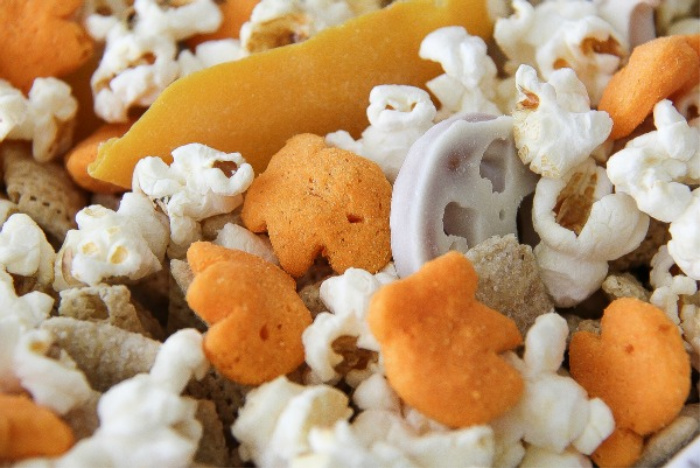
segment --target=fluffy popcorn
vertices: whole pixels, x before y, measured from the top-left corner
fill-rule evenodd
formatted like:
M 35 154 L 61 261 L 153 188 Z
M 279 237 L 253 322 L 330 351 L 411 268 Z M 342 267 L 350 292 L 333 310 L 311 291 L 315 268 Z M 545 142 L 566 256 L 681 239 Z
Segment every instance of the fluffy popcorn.
M 279 265 L 279 261 L 276 256 L 268 238 L 256 234 L 237 224 L 231 223 L 226 223 L 222 229 L 218 231 L 217 236 L 213 243 L 217 245 L 231 249 L 238 249 L 258 256 L 276 265 Z
M 296 457 L 309 451 L 309 432 L 316 427 L 330 427 L 340 420 L 347 420 L 353 412 L 348 406 L 348 398 L 343 392 L 330 386 L 322 385 L 306 387 L 292 382 L 283 376 L 252 390 L 247 394 L 245 403 L 232 427 L 232 433 L 241 444 L 239 451 L 244 461 L 251 460 L 258 466 L 283 466 Z
M 14 291 L 12 277 L 0 267 L 0 392 L 11 392 L 28 391 L 37 403 L 49 407 L 62 414 L 86 401 L 90 394 L 90 388 L 84 375 L 75 368 L 75 364 L 65 352 L 60 351 L 57 360 L 47 356 L 54 339 L 48 332 L 34 328 L 50 315 L 54 300 L 46 294 L 36 291 L 18 297 Z
M 518 91 L 518 101 L 516 109 L 513 113 L 514 129 L 514 137 L 520 158 L 533 171 L 547 178 L 560 178 L 587 159 L 596 147 L 604 142 L 612 129 L 612 121 L 606 113 L 591 110 L 586 91 L 573 70 L 566 68 L 554 71 L 549 77 L 549 82 L 540 82 L 534 69 L 526 64 L 518 68 L 516 75 L 516 84 Z
M 117 212 L 99 205 L 88 206 L 76 214 L 76 220 L 79 229 L 69 231 L 58 255 L 57 268 L 57 281 L 63 281 L 67 270 L 73 279 L 93 286 L 108 278 L 123 277 L 134 279 L 142 278 L 161 269 L 168 237 L 167 224 L 162 214 L 155 211 L 150 201 L 141 194 L 127 192 L 122 199 Z M 61 287 L 58 283 L 54 287 Z
M 0 79 L 0 141 L 6 138 L 12 140 L 26 140 L 32 142 L 32 155 L 38 162 L 47 162 L 68 149 L 72 143 L 74 121 L 78 107 L 77 100 L 72 96 L 70 86 L 62 81 L 55 78 L 36 78 L 26 100 L 19 90 L 14 89 L 8 82 Z
M 436 114 L 436 110 L 428 93 L 416 87 L 401 85 L 380 85 L 374 87 L 370 93 L 367 114 L 370 124 L 363 132 L 361 138 L 355 142 L 347 131 L 334 132 L 326 136 L 326 142 L 331 145 L 348 150 L 365 157 L 377 163 L 390 181 L 394 181 L 412 144 L 432 126 Z
M 673 24 L 686 18 L 692 17 L 697 14 L 697 3 L 693 0 L 662 0 L 656 9 L 656 15 L 658 27 L 661 33 L 667 32 Z
M 201 144 L 192 143 L 172 150 L 173 161 L 170 167 L 158 157 L 147 157 L 140 160 L 134 170 L 132 186 L 135 193 L 145 194 L 168 215 L 170 222 L 170 237 L 176 245 L 186 246 L 202 237 L 199 221 L 215 215 L 231 212 L 243 202 L 242 194 L 247 190 L 254 178 L 253 169 L 238 152 L 227 154 Z
M 355 12 L 346 0 L 262 0 L 254 7 L 250 20 L 243 24 L 240 33 L 241 43 L 248 52 L 258 52 L 276 47 L 306 40 L 326 28 L 340 24 L 355 16 Z
M 696 188 L 692 193 L 693 196 L 691 201 L 682 214 L 671 223 L 669 229 L 672 238 L 668 243 L 668 250 L 675 262 L 684 273 L 695 280 L 700 281 L 700 227 L 697 222 L 700 220 L 700 188 Z
M 544 453 L 559 457 L 573 455 L 580 460 L 586 459 L 580 454 L 589 455 L 614 430 L 614 422 L 611 411 L 600 399 L 588 399 L 586 391 L 571 378 L 558 373 L 563 360 L 568 332 L 567 321 L 555 312 L 540 315 L 528 332 L 525 344 L 525 353 L 522 360 L 513 353 L 508 354 L 509 361 L 520 370 L 526 381 L 525 393 L 516 407 L 493 423 L 497 446 L 497 459 L 509 466 L 517 465 L 521 460 L 509 459 L 507 455 L 517 454 L 524 457 L 523 462 L 527 461 L 529 449 L 535 447 Z M 516 447 L 526 442 L 529 448 L 524 450 Z
M 491 466 L 494 452 L 493 431 L 487 426 L 473 426 L 457 430 L 449 430 L 443 427 L 438 429 L 421 431 L 412 426 L 399 412 L 376 409 L 360 412 L 351 425 L 344 421 L 339 421 L 331 428 L 313 428 L 309 436 L 311 452 L 295 459 L 291 466 L 359 467 L 373 466 L 425 468 L 437 466 Z
M 16 213 L 9 217 L 0 230 L 0 264 L 4 266 L 6 271 L 10 273 L 25 276 L 35 276 L 40 285 L 50 285 L 54 279 L 53 268 L 56 254 L 41 228 L 28 216 L 22 213 Z
M 663 222 L 671 222 L 681 216 L 691 203 L 693 197 L 689 184 L 697 184 L 700 180 L 700 130 L 689 126 L 686 120 L 673 106 L 669 100 L 663 100 L 655 105 L 653 113 L 656 130 L 639 136 L 628 142 L 625 148 L 612 155 L 607 163 L 608 176 L 615 186 L 616 191 L 631 194 L 640 210 Z
M 496 103 L 498 82 L 496 65 L 488 54 L 486 43 L 479 37 L 469 35 L 464 27 L 444 27 L 427 35 L 421 43 L 419 54 L 421 58 L 440 63 L 444 71 L 443 74 L 429 81 L 426 86 L 437 98 L 441 104 L 439 120 L 455 113 L 468 112 L 481 112 L 500 116 L 501 111 Z
M 133 5 L 134 16 L 127 22 L 116 16 L 104 17 L 97 12 L 86 19 L 89 31 L 97 40 L 107 40 L 102 59 L 91 80 L 96 114 L 108 122 L 125 122 L 131 106 L 149 106 L 165 87 L 177 79 L 181 72 L 177 59 L 179 41 L 198 33 L 212 32 L 218 28 L 222 19 L 221 11 L 213 0 L 194 0 L 179 6 L 163 5 L 155 0 L 136 0 Z
M 635 208 L 634 199 L 623 193 L 612 193 L 612 185 L 606 176 L 605 169 L 598 167 L 590 157 L 563 179 L 540 178 L 535 193 L 532 216 L 533 226 L 542 241 L 533 249 L 546 286 L 557 306 L 568 307 L 579 303 L 598 289 L 604 280 L 608 270 L 608 261 L 618 258 L 636 248 L 644 240 L 650 219 Z
M 86 402 L 90 398 L 92 390 L 83 372 L 78 369 L 76 364 L 66 352 L 61 350 L 57 359 L 47 357 L 54 340 L 53 336 L 46 330 L 28 330 L 23 333 L 15 349 L 14 358 L 14 364 L 15 374 L 20 383 L 21 387 L 29 391 L 36 403 L 51 408 L 60 414 L 64 414 Z
M 374 275 L 362 269 L 350 268 L 344 274 L 324 280 L 320 288 L 320 297 L 331 312 L 322 312 L 315 317 L 313 324 L 304 331 L 302 338 L 304 344 L 306 361 L 313 373 L 308 377 L 311 381 L 329 382 L 336 381 L 343 377 L 336 368 L 345 360 L 345 356 L 338 353 L 334 345 L 341 337 L 352 337 L 356 339 L 354 344 L 359 351 L 379 353 L 379 345 L 369 329 L 366 319 L 371 296 L 383 285 L 398 278 L 392 268 Z M 348 378 L 355 383 L 376 369 L 376 363 L 362 369 L 351 369 Z
M 177 332 L 167 339 L 160 349 L 150 373 L 137 375 L 113 386 L 99 400 L 97 410 L 101 425 L 91 437 L 82 440 L 55 462 L 58 467 L 78 466 L 85 467 L 98 465 L 118 467 L 151 466 L 186 467 L 192 464 L 202 433 L 202 426 L 195 416 L 197 402 L 191 398 L 179 396 L 192 376 L 199 379 L 206 373 L 208 366 L 201 344 L 201 334 L 193 329 L 185 329 Z
M 546 80 L 550 80 L 552 74 L 563 67 L 572 68 L 583 83 L 593 104 L 597 104 L 603 90 L 618 67 L 621 60 L 627 53 L 627 41 L 619 35 L 611 25 L 599 17 L 594 2 L 558 0 L 543 2 L 535 6 L 523 0 L 514 0 L 513 5 L 515 12 L 511 17 L 498 19 L 495 26 L 494 38 L 507 57 L 506 69 L 512 71 L 522 64 L 530 64 L 536 67 Z
M 181 77 L 212 66 L 223 63 L 237 60 L 244 57 L 245 53 L 242 49 L 238 40 L 230 39 L 222 39 L 203 42 L 197 46 L 194 53 L 188 50 L 183 50 L 178 57 L 178 62 L 181 70 L 180 75 Z

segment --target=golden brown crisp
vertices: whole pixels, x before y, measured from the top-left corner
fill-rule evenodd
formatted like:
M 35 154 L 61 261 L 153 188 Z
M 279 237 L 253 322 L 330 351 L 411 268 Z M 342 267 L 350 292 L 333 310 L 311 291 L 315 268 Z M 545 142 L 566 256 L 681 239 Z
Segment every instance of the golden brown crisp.
M 1 0 L 0 5 L 0 51 L 0 76 L 27 93 L 36 77 L 60 77 L 77 69 L 90 58 L 93 52 L 93 44 L 87 33 L 77 21 L 72 19 L 83 4 L 83 0 Z
M 238 383 L 246 385 L 257 385 L 293 371 L 304 361 L 304 349 L 301 337 L 304 330 L 312 321 L 310 313 L 296 293 L 294 281 L 290 276 L 274 265 L 256 256 L 242 251 L 229 249 L 204 242 L 193 243 L 188 252 L 188 260 L 195 275 L 186 296 L 189 305 L 210 327 L 205 336 L 204 349 L 208 359 L 221 374 Z
M 512 349 L 523 341 L 514 321 L 475 300 L 477 276 L 470 262 L 463 254 L 452 251 L 425 264 L 417 273 L 383 287 L 372 297 L 368 319 L 372 331 L 381 345 L 388 380 L 402 399 L 422 413 L 448 426 L 459 427 L 486 423 L 512 408 L 521 397 L 524 386 L 520 373 L 497 354 Z
M 334 271 L 341 273 L 350 267 L 362 268 L 374 273 L 386 265 L 391 257 L 389 218 L 391 199 L 391 186 L 378 165 L 349 151 L 326 146 L 323 137 L 311 134 L 302 134 L 291 138 L 283 149 L 273 156 L 265 172 L 255 179 L 247 193 L 242 212 L 242 219 L 246 227 L 255 232 L 267 232 L 275 252 L 283 269 L 296 278 L 305 273 L 319 254 L 327 258 Z

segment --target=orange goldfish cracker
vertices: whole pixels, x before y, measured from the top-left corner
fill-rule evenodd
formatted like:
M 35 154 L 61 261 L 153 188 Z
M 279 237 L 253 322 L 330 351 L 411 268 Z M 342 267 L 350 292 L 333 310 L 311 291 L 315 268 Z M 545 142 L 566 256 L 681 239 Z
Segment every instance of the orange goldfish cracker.
M 70 19 L 83 4 L 83 0 L 3 0 L 0 4 L 0 23 L 2 27 L 0 34 L 0 77 L 9 81 L 14 85 L 27 93 L 36 77 L 62 76 L 75 70 L 90 58 L 93 52 L 93 44 L 86 32 L 75 20 Z
M 74 443 L 74 437 L 70 427 L 48 408 L 37 405 L 31 399 L 24 395 L 0 394 L 0 461 L 15 461 L 26 458 L 41 456 L 57 456 L 66 452 Z
M 671 422 L 681 410 L 690 390 L 691 380 L 690 362 L 677 327 L 661 310 L 648 303 L 632 298 L 621 298 L 614 301 L 606 308 L 601 323 L 602 330 L 600 336 L 586 331 L 574 333 L 569 350 L 570 370 L 572 375 L 588 392 L 591 397 L 600 397 L 612 410 L 618 428 L 629 430 L 641 436 L 653 433 Z M 608 449 L 618 457 L 621 447 L 615 447 Z M 620 444 L 631 447 L 637 447 L 623 440 Z
M 392 386 L 402 399 L 422 413 L 448 426 L 459 427 L 485 423 L 502 414 L 517 403 L 523 393 L 523 382 L 519 373 L 497 354 L 515 348 L 523 341 L 514 321 L 476 301 L 477 276 L 469 260 L 463 254 L 452 251 L 425 264 L 417 273 L 383 287 L 372 297 L 368 318 L 371 330 L 378 340 L 385 360 L 386 374 Z
M 274 265 L 258 257 L 242 251 L 232 250 L 205 243 L 195 243 L 188 252 L 188 259 L 193 266 L 195 276 L 187 292 L 186 298 L 189 305 L 210 327 L 204 338 L 204 350 L 210 362 L 225 377 L 244 385 L 257 385 L 293 371 L 304 361 L 304 349 L 301 338 L 303 330 L 312 322 L 310 313 L 296 293 L 294 280 Z
M 614 122 L 612 131 L 609 138 L 614 140 L 627 136 L 651 113 L 655 104 L 664 99 L 670 97 L 676 93 L 688 90 L 700 81 L 700 57 L 695 46 L 698 40 L 696 36 L 679 36 L 659 37 L 636 47 L 631 54 L 628 64 L 613 76 L 603 93 L 598 109 L 609 113 Z
M 247 193 L 241 215 L 243 221 L 247 228 L 255 232 L 267 231 L 273 248 L 283 269 L 295 277 L 300 277 L 307 271 L 319 254 L 327 257 L 333 270 L 341 274 L 349 267 L 361 268 L 374 273 L 386 265 L 391 258 L 389 219 L 391 199 L 391 186 L 378 164 L 348 151 L 326 146 L 323 137 L 311 134 L 302 134 L 291 138 L 283 149 L 273 156 L 266 171 L 253 182 Z
M 630 430 L 622 428 L 616 428 L 612 434 L 595 450 L 591 457 L 596 464 L 602 468 L 611 468 L 631 466 L 638 460 L 641 455 L 643 449 L 644 443 L 642 436 Z
M 123 124 L 119 123 L 116 124 L 105 124 L 101 126 L 94 132 L 75 146 L 65 157 L 65 166 L 72 179 L 81 187 L 92 192 L 101 193 L 116 193 L 123 192 L 125 189 L 109 183 L 95 179 L 88 174 L 87 167 L 96 159 L 99 146 L 105 141 L 111 138 L 122 136 L 130 127 L 130 123 Z

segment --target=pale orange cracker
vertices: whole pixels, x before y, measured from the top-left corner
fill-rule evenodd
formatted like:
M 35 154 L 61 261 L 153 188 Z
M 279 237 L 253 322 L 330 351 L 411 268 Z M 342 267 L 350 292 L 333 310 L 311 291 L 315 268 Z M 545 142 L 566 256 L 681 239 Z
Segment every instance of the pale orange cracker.
M 345 150 L 326 146 L 323 137 L 311 134 L 302 134 L 291 138 L 283 149 L 273 156 L 265 172 L 256 178 L 247 193 L 241 215 L 246 227 L 255 232 L 267 232 L 274 250 L 283 269 L 297 278 L 306 272 L 319 254 L 327 258 L 334 271 L 341 273 L 351 266 L 375 272 L 385 266 L 391 258 L 389 218 L 391 199 L 391 186 L 378 165 L 367 159 Z
M 700 79 L 700 56 L 694 46 L 697 40 L 696 36 L 667 36 L 658 38 L 638 46 L 632 52 L 628 64 L 614 75 L 606 87 L 598 107 L 599 110 L 608 112 L 613 120 L 613 128 L 609 138 L 614 140 L 627 136 L 649 116 L 656 103 L 677 93 L 692 88 Z
M 652 305 L 634 298 L 621 298 L 612 302 L 606 309 L 602 318 L 600 336 L 589 332 L 579 332 L 573 335 L 569 348 L 570 375 L 586 389 L 591 397 L 599 397 L 609 406 L 615 419 L 617 431 L 631 431 L 639 439 L 662 428 L 674 420 L 683 407 L 691 387 L 691 370 L 689 358 L 677 327 L 663 311 Z M 620 434 L 602 446 L 597 455 L 601 465 L 608 466 L 628 451 L 630 459 L 640 455 L 639 444 L 631 434 Z M 614 446 L 616 438 L 620 440 L 621 447 Z
M 93 43 L 86 31 L 75 19 L 78 9 L 83 5 L 83 0 L 1 0 L 0 5 L 0 51 L 0 76 L 27 93 L 36 77 L 60 77 L 77 69 L 93 55 Z
M 370 327 L 380 344 L 384 359 L 387 378 L 402 399 L 422 413 L 448 426 L 459 427 L 486 423 L 513 407 L 521 397 L 524 387 L 521 374 L 497 354 L 519 346 L 523 340 L 514 322 L 496 311 L 487 307 L 476 300 L 477 276 L 470 262 L 463 254 L 452 251 L 427 263 L 415 274 L 384 286 L 371 299 L 368 319 Z
M 24 395 L 13 395 L 0 393 L 0 461 L 15 461 L 27 458 L 42 456 L 58 456 L 67 451 L 74 443 L 74 437 L 70 427 L 48 408 L 35 404 L 31 399 Z
M 310 313 L 296 293 L 294 280 L 279 268 L 257 256 L 238 250 L 228 249 L 204 242 L 199 242 L 192 245 L 188 251 L 188 260 L 195 276 L 187 292 L 186 299 L 191 308 L 210 325 L 204 340 L 204 350 L 209 360 L 223 375 L 241 384 L 257 385 L 293 371 L 304 361 L 304 349 L 301 337 L 303 331 L 312 321 Z

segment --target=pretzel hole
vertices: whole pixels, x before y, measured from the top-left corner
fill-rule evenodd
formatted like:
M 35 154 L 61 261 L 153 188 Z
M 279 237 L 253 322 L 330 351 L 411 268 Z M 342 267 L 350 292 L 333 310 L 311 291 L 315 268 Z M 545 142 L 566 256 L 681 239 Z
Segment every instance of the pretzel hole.
M 504 158 L 506 141 L 502 140 L 494 140 L 486 149 L 480 163 L 480 178 L 487 179 L 492 183 L 492 191 L 496 193 L 502 193 L 505 189 L 505 174 L 506 170 Z

